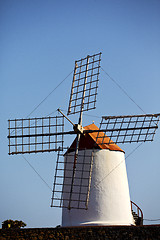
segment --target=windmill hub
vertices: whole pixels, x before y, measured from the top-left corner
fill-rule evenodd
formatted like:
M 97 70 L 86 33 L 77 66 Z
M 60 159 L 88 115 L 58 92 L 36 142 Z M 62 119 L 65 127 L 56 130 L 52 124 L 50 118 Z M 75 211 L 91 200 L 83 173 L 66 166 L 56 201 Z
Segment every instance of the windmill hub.
M 83 125 L 77 124 L 76 123 L 73 127 L 73 128 L 75 132 L 75 133 L 79 133 L 83 134 L 84 130 L 82 126 Z

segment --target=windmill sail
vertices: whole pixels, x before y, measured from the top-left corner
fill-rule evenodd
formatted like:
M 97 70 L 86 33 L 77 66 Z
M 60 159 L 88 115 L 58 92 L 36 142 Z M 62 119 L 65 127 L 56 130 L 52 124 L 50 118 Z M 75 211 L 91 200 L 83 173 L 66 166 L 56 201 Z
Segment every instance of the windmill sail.
M 97 137 L 96 141 L 101 142 L 101 144 L 125 143 L 140 142 L 153 141 L 156 129 L 158 128 L 158 125 L 160 114 L 147 114 L 143 115 L 138 115 L 116 116 L 103 116 L 99 127 L 100 131 L 97 133 Z M 105 137 L 107 135 L 109 138 Z
M 70 114 L 74 114 L 79 112 L 86 111 L 93 109 L 95 109 L 96 100 L 97 96 L 100 68 L 101 57 L 101 53 L 100 53 L 89 56 L 88 56 L 75 62 L 75 66 L 72 85 L 69 104 L 68 111 L 68 115 Z
M 54 151 L 63 150 L 63 145 L 64 139 L 63 141 L 64 125 L 64 117 L 62 116 L 57 116 L 55 117 L 32 118 L 26 119 L 18 119 L 10 120 L 8 121 L 9 125 L 8 129 L 9 131 L 8 140 L 9 138 L 9 154 L 23 154 L 28 153 L 49 152 Z
M 92 150 L 89 152 L 85 150 L 80 150 L 78 156 L 75 172 L 74 180 L 72 183 L 72 176 L 74 161 L 74 152 L 70 152 L 69 154 L 65 154 L 65 157 L 62 153 L 58 153 L 57 158 L 56 168 L 53 189 L 53 191 L 51 207 L 59 207 L 73 209 L 87 209 L 88 207 L 89 196 L 90 190 L 92 170 L 93 160 L 93 152 Z M 72 187 L 72 196 L 70 196 L 71 190 L 71 185 Z

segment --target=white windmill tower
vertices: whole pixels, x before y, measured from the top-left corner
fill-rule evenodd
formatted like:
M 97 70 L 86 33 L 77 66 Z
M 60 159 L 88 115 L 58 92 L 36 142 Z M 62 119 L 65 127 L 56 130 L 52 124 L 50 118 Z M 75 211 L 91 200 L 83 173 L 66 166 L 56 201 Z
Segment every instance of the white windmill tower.
M 116 144 L 123 143 L 152 141 L 157 128 L 160 114 L 133 115 L 127 116 L 116 116 L 102 117 L 99 129 L 94 123 L 83 128 L 82 125 L 82 117 L 83 111 L 87 111 L 95 108 L 98 87 L 101 53 L 98 53 L 79 60 L 75 62 L 75 66 L 71 91 L 68 114 L 72 114 L 79 113 L 79 119 L 78 124 L 73 124 L 69 118 L 64 115 L 60 109 L 61 116 L 56 117 L 36 118 L 9 120 L 9 154 L 18 154 L 44 152 L 58 151 L 51 207 L 62 207 L 62 226 L 101 225 L 135 225 L 132 213 L 125 162 L 125 152 Z M 68 134 L 76 134 L 76 138 L 70 147 L 66 150 L 63 137 Z M 73 125 L 73 131 L 64 131 L 64 117 Z M 106 178 L 110 173 L 110 178 Z

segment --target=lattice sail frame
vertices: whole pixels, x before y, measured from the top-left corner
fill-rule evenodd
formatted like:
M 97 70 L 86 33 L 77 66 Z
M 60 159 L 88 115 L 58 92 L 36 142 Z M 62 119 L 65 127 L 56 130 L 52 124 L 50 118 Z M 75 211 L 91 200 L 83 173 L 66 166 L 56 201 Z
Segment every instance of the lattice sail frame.
M 153 141 L 156 129 L 158 128 L 158 124 L 160 116 L 160 114 L 147 114 L 143 115 L 139 115 L 121 116 L 103 116 L 100 125 L 99 129 L 104 133 L 103 135 L 97 134 L 97 138 L 96 141 L 102 144 L 125 143 L 140 142 Z M 105 137 L 108 136 L 109 138 Z
M 26 119 L 22 119 L 8 120 L 9 128 L 8 126 L 9 133 L 8 137 L 9 141 L 9 154 L 21 154 L 30 153 L 47 152 L 63 150 L 63 134 L 59 134 L 65 132 L 64 131 L 64 117 L 62 116 L 58 116 L 54 117 L 32 118 Z
M 74 152 L 68 153 L 64 155 L 63 154 L 59 152 L 57 156 L 56 170 L 55 173 L 52 198 L 51 207 L 56 207 L 74 209 L 88 209 L 89 196 L 90 192 L 91 183 L 92 169 L 93 163 L 94 151 L 92 151 L 80 150 L 78 156 L 75 173 L 74 181 L 72 191 L 72 196 L 71 193 L 71 188 L 72 176 L 74 161 Z
M 75 66 L 72 85 L 69 104 L 68 111 L 68 115 L 70 114 L 74 114 L 83 111 L 87 111 L 95 108 L 97 93 L 98 88 L 100 64 L 101 60 L 101 54 L 103 53 L 99 53 L 91 56 L 88 55 L 86 58 L 81 59 L 77 61 L 75 61 Z

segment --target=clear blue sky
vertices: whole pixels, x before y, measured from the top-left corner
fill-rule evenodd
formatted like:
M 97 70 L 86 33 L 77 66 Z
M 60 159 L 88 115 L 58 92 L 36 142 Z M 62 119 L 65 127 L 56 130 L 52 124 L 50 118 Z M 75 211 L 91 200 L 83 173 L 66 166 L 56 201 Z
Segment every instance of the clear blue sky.
M 102 66 L 135 101 L 147 113 L 155 113 L 160 112 L 160 0 L 120 0 L 97 0 L 79 1 L 75 0 L 61 1 L 49 0 L 45 1 L 37 0 L 0 0 L 0 79 L 1 87 L 0 102 L 1 106 L 0 117 L 0 136 L 1 140 L 0 149 L 1 153 L 0 162 L 0 222 L 9 219 L 23 220 L 30 227 L 49 227 L 61 224 L 61 209 L 50 208 L 54 170 L 56 159 L 56 153 L 51 153 L 32 155 L 25 155 L 27 160 L 46 181 L 50 188 L 40 179 L 22 156 L 8 156 L 7 119 L 24 118 L 74 69 L 74 61 L 89 55 L 102 51 Z M 151 219 L 160 218 L 160 130 L 158 130 L 153 143 L 143 143 L 126 161 L 130 190 L 131 199 L 141 207 L 144 213 L 144 218 Z M 95 124 L 99 125 L 101 115 L 109 115 L 139 114 L 143 113 L 101 70 L 97 109 L 87 113 L 93 117 L 84 116 L 84 125 L 90 124 L 95 119 Z M 68 105 L 72 76 L 70 75 L 61 86 L 57 88 L 37 110 L 31 115 L 32 117 L 45 116 L 54 111 L 59 107 L 66 110 Z M 127 156 L 137 145 L 120 146 L 125 149 Z M 66 139 L 66 143 L 70 144 L 70 140 Z M 76 122 L 78 118 L 71 118 Z M 146 225 L 154 222 L 145 222 Z

